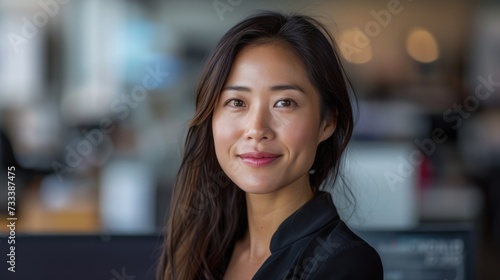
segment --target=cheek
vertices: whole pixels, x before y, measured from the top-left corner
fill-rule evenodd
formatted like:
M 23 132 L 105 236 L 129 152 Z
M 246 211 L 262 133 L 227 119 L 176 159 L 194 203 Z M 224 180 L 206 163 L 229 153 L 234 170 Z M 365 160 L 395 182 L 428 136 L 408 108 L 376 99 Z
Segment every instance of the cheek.
M 317 123 L 310 121 L 303 121 L 297 122 L 293 126 L 288 128 L 283 136 L 283 141 L 287 147 L 290 153 L 290 159 L 298 169 L 299 167 L 301 171 L 310 169 L 314 161 L 318 144 L 318 132 Z
M 218 158 L 223 151 L 228 151 L 237 138 L 237 134 L 238 134 L 236 122 L 230 119 L 220 115 L 214 115 L 212 123 L 212 128 L 215 147 Z
M 304 147 L 316 147 L 317 145 L 319 132 L 317 128 L 318 126 L 315 122 L 311 122 L 304 118 L 298 121 L 291 122 L 289 126 L 285 126 L 283 136 L 284 134 L 284 141 L 288 142 L 290 145 Z

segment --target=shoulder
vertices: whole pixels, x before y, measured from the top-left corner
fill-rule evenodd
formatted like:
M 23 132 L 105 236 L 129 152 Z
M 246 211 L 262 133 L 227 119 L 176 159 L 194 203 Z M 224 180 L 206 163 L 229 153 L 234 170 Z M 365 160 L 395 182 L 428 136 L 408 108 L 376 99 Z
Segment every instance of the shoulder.
M 338 214 L 329 193 L 321 193 L 305 205 L 282 223 L 272 238 L 270 248 L 272 254 L 255 275 L 254 279 L 379 279 L 383 279 L 382 263 L 378 254 L 372 247 L 348 228 Z
M 310 255 L 308 264 L 309 272 L 304 270 L 308 275 L 307 279 L 383 279 L 383 272 L 381 260 L 376 250 L 354 233 L 346 226 L 344 222 L 340 221 L 328 227 L 326 227 L 316 235 L 313 242 L 307 246 L 306 255 Z

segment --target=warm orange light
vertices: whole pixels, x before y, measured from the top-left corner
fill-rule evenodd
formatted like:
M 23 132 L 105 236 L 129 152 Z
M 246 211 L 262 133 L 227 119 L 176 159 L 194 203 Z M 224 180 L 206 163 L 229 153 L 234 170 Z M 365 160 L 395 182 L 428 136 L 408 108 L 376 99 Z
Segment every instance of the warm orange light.
M 361 64 L 369 62 L 372 58 L 372 50 L 370 42 L 370 38 L 365 34 L 358 28 L 351 28 L 353 29 L 348 29 L 342 32 L 340 38 L 341 39 L 339 45 L 341 53 L 345 60 L 351 63 L 357 64 Z
M 409 55 L 414 59 L 419 62 L 425 63 L 429 63 L 434 61 L 438 59 L 439 55 L 439 48 L 436 40 L 432 33 L 422 28 L 416 28 L 411 30 L 407 38 L 406 43 L 406 49 Z

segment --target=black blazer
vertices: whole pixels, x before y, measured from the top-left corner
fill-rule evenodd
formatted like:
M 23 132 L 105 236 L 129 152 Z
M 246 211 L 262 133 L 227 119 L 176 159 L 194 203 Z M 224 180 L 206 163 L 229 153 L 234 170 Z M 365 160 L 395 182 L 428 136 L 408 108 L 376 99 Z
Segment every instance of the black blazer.
M 295 279 L 367 279 L 374 280 L 383 279 L 382 263 L 378 254 L 372 247 L 352 232 L 340 218 L 332 201 L 331 194 L 322 192 L 300 208 L 282 223 L 272 237 L 270 246 L 271 256 L 267 259 L 254 276 L 254 280 Z

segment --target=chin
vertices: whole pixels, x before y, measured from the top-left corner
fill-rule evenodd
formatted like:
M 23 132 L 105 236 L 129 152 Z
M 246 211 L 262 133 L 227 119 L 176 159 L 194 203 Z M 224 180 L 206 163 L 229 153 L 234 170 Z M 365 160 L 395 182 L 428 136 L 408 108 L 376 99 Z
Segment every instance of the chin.
M 269 194 L 274 193 L 284 188 L 280 187 L 276 187 L 276 185 L 257 185 L 259 186 L 251 185 L 247 185 L 243 187 L 238 187 L 246 193 L 249 194 Z
M 253 183 L 246 182 L 244 183 L 236 183 L 237 186 L 246 193 L 253 194 L 266 194 L 274 192 L 280 188 L 276 188 L 276 185 L 268 182 L 264 183 L 259 183 L 251 182 Z

